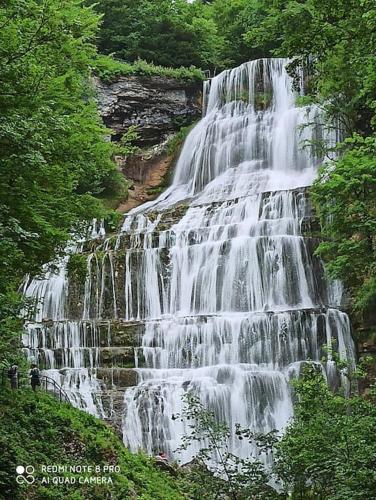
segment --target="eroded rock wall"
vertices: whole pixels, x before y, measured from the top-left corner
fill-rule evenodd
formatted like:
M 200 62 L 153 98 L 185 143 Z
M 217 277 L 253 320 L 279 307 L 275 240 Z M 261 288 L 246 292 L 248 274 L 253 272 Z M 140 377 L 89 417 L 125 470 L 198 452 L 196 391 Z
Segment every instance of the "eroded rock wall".
M 188 82 L 160 76 L 130 76 L 121 77 L 112 83 L 105 83 L 96 78 L 95 82 L 97 89 L 99 110 L 106 126 L 114 131 L 113 140 L 119 140 L 130 126 L 137 126 L 139 137 L 135 144 L 143 148 L 157 145 L 163 142 L 171 134 L 179 130 L 182 126 L 187 125 L 201 117 L 202 82 Z
M 137 206 L 153 199 L 165 188 L 168 180 L 171 176 L 175 161 L 175 155 L 170 152 L 168 146 L 169 139 L 184 126 L 190 125 L 201 117 L 202 107 L 202 82 L 189 82 L 161 76 L 142 77 L 138 76 L 121 77 L 112 83 L 105 83 L 96 78 L 94 82 L 97 90 L 97 100 L 100 113 L 106 126 L 113 131 L 111 141 L 119 141 L 132 125 L 137 127 L 138 139 L 132 143 L 140 149 L 131 156 L 117 158 L 119 168 L 131 183 L 128 192 L 128 198 L 120 202 L 117 208 L 119 212 L 125 213 Z

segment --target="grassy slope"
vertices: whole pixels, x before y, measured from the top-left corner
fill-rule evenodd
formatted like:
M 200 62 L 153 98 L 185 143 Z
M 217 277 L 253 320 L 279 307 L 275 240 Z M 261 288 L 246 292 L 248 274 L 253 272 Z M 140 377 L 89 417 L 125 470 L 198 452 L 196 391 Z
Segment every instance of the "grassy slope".
M 29 388 L 12 393 L 8 388 L 0 387 L 0 448 L 0 498 L 16 500 L 37 499 L 103 500 L 108 499 L 134 499 L 151 500 L 166 499 L 177 500 L 184 498 L 180 488 L 180 481 L 155 467 L 152 459 L 140 454 L 131 454 L 124 446 L 113 430 L 103 422 L 67 404 L 61 403 L 45 393 L 34 394 Z M 113 485 L 41 485 L 38 480 L 31 486 L 17 485 L 15 469 L 17 465 L 33 465 L 36 470 L 35 477 L 41 476 L 39 465 L 119 465 L 122 473 L 111 474 Z

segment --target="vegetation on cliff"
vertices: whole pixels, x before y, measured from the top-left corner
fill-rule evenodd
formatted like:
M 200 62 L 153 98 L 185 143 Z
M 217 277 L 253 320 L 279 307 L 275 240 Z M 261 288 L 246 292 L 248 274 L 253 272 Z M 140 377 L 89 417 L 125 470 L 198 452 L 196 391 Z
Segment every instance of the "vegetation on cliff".
M 376 137 L 365 138 L 355 135 L 344 142 L 345 153 L 338 160 L 330 162 L 323 167 L 312 191 L 313 197 L 322 225 L 322 232 L 326 239 L 319 245 L 318 252 L 326 261 L 329 274 L 333 277 L 341 279 L 352 293 L 354 317 L 360 322 L 375 321 L 376 317 L 371 317 L 376 307 L 376 197 Z
M 150 76 L 162 76 L 179 80 L 183 80 L 187 82 L 199 82 L 204 80 L 204 74 L 201 70 L 193 66 L 176 68 L 156 65 L 140 59 L 132 63 L 114 59 L 112 57 L 98 54 L 92 61 L 92 65 L 93 73 L 106 83 L 110 83 L 122 76 L 128 76 L 135 75 L 147 77 Z
M 136 498 L 146 500 L 176 500 L 184 498 L 182 491 L 183 485 L 182 480 L 158 469 L 153 459 L 141 454 L 131 454 L 125 447 L 113 429 L 98 419 L 65 403 L 58 402 L 54 397 L 42 392 L 34 393 L 29 389 L 19 389 L 16 393 L 2 385 L 0 393 L 0 423 L 2 431 L 0 441 L 2 451 L 0 462 L 0 497 L 17 500 L 45 500 L 49 499 L 96 500 L 115 499 L 122 500 Z M 41 465 L 52 466 L 96 466 L 101 468 L 101 473 L 42 472 Z M 16 482 L 16 468 L 20 465 L 32 465 L 35 469 L 35 482 L 31 485 Z M 79 478 L 91 477 L 106 477 L 104 484 L 79 483 Z M 53 477 L 75 478 L 75 484 L 53 484 Z M 120 472 L 111 472 L 103 466 L 116 466 L 120 468 Z M 47 478 L 43 484 L 42 477 Z M 111 477 L 111 482 L 106 480 Z

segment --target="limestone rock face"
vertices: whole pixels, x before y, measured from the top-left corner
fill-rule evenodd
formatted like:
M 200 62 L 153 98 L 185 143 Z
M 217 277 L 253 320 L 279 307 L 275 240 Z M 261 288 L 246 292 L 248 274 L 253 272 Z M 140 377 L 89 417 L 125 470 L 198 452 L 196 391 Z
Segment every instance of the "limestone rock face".
M 141 147 L 149 147 L 163 142 L 168 135 L 178 130 L 182 126 L 189 124 L 201 117 L 202 82 L 188 82 L 161 76 L 129 76 L 122 77 L 111 83 L 105 83 L 96 78 L 95 83 L 97 90 L 97 99 L 100 112 L 106 126 L 114 131 L 113 140 L 119 140 L 131 125 L 137 126 L 140 136 L 137 145 Z

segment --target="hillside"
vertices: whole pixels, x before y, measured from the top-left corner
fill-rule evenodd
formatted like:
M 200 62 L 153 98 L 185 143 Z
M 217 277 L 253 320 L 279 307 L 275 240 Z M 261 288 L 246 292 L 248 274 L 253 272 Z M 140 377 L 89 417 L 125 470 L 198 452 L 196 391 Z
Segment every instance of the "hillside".
M 67 404 L 58 402 L 54 397 L 42 392 L 35 394 L 29 389 L 21 389 L 14 393 L 2 386 L 0 393 L 0 417 L 1 433 L 0 442 L 2 453 L 0 464 L 0 498 L 16 500 L 57 500 L 61 499 L 78 500 L 134 499 L 153 500 L 162 499 L 175 500 L 184 499 L 178 480 L 157 468 L 153 460 L 143 454 L 131 454 L 124 446 L 121 440 L 112 428 L 94 417 Z M 99 473 L 76 473 L 42 472 L 41 465 L 118 467 L 121 472 L 108 472 L 108 469 Z M 32 465 L 35 469 L 35 481 L 33 485 L 21 484 L 16 483 L 16 467 L 20 465 Z M 105 477 L 105 484 L 91 484 L 79 483 L 80 477 Z M 74 477 L 77 484 L 54 484 L 54 477 Z

